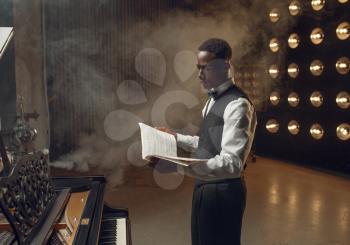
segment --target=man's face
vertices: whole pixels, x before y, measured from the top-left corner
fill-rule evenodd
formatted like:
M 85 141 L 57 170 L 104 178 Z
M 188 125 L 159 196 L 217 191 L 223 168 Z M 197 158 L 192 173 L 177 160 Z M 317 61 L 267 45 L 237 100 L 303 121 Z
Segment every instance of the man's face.
M 207 51 L 200 51 L 197 56 L 197 67 L 199 71 L 198 76 L 204 88 L 210 90 L 208 89 L 214 88 L 221 84 L 222 82 L 227 80 L 227 76 L 228 70 L 230 66 L 228 62 L 223 59 L 215 59 L 215 54 L 212 53 Z

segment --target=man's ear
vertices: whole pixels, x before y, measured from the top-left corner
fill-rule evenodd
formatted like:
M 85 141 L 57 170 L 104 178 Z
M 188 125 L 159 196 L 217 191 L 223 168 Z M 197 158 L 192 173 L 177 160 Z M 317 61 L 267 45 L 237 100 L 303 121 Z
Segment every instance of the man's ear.
M 228 62 L 229 66 L 228 71 L 229 77 L 233 78 L 234 74 L 234 71 L 231 61 Z

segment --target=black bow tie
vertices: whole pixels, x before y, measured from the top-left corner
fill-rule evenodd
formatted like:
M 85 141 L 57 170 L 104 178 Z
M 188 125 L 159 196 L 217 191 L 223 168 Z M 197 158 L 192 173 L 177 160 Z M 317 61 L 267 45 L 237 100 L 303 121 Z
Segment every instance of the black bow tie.
M 217 97 L 218 93 L 215 89 L 210 89 L 208 92 L 208 96 L 214 98 L 215 99 Z

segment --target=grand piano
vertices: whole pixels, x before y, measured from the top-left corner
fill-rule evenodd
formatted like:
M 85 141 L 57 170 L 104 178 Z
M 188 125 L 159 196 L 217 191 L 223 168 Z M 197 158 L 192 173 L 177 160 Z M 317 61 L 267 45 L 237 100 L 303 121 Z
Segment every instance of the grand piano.
M 0 205 L 2 213 L 0 224 L 0 244 L 30 244 L 34 245 L 45 244 L 74 244 L 78 245 L 85 244 L 89 245 L 104 244 L 131 245 L 130 225 L 127 209 L 117 209 L 109 206 L 104 202 L 105 180 L 104 176 L 66 177 L 50 177 L 47 156 L 40 152 L 35 152 L 23 156 L 15 165 L 8 176 L 0 178 Z M 2 153 L 2 161 L 6 164 L 7 158 Z
M 104 195 L 106 183 L 104 176 L 66 177 L 51 177 L 49 173 L 48 154 L 37 150 L 29 151 L 19 150 L 10 158 L 9 151 L 5 148 L 0 125 L 0 245 L 15 244 L 22 245 L 61 244 L 89 245 L 104 244 L 131 245 L 130 226 L 127 209 L 111 207 L 104 202 Z M 22 111 L 20 119 L 15 126 L 15 130 L 10 130 L 8 134 L 21 143 L 27 143 L 34 140 L 36 132 L 26 121 Z M 0 28 L 0 59 L 5 53 L 5 49 L 9 45 L 13 32 L 13 28 Z

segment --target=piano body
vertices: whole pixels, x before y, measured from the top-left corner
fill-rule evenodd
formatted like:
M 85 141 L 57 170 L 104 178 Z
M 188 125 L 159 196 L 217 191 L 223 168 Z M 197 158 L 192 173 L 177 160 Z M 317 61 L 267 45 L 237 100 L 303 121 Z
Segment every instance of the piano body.
M 93 176 L 89 177 L 53 177 L 52 181 L 56 191 L 64 190 L 68 187 L 71 191 L 71 194 L 60 221 L 56 225 L 57 227 L 54 234 L 60 241 L 64 240 L 66 244 L 89 244 L 87 245 L 103 244 L 131 245 L 131 235 L 130 222 L 128 216 L 128 210 L 124 208 L 113 208 L 104 202 L 105 178 L 102 176 Z
M 48 164 L 45 155 L 39 151 L 31 154 L 26 154 L 16 164 L 8 176 L 0 178 L 0 205 L 4 220 L 0 221 L 0 244 L 30 244 L 34 245 L 45 244 L 68 244 L 83 245 L 108 244 L 131 245 L 130 223 L 127 209 L 115 209 L 104 203 L 105 180 L 104 176 L 72 177 L 50 177 Z

